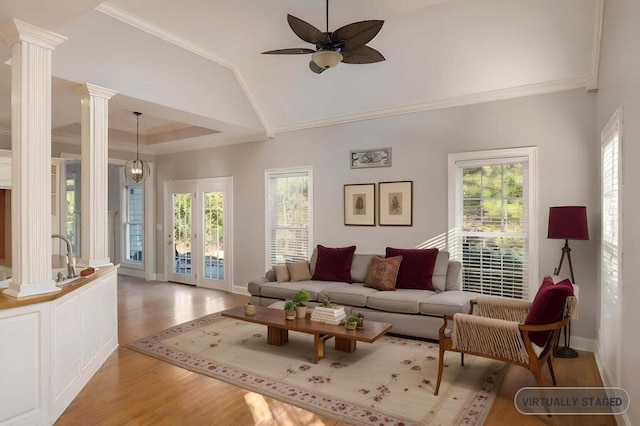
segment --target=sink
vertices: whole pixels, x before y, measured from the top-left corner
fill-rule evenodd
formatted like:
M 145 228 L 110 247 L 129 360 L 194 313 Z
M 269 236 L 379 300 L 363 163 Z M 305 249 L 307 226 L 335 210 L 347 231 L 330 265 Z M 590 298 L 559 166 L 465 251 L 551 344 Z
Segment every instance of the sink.
M 61 287 L 81 278 L 80 276 L 75 277 L 71 278 L 67 278 L 67 274 L 68 272 L 66 268 L 57 268 L 52 270 L 52 279 L 56 282 L 56 286 L 60 286 Z M 65 278 L 65 279 L 59 282 L 57 281 L 58 273 L 61 273 Z

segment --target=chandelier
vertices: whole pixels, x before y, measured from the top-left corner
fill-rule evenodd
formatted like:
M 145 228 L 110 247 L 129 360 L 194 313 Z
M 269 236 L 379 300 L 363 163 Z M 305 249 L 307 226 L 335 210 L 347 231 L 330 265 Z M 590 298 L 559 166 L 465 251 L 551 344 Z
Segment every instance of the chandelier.
M 140 112 L 133 112 L 136 116 L 136 159 L 127 161 L 124 169 L 126 178 L 131 182 L 138 183 L 145 181 L 150 175 L 150 168 L 148 162 L 139 158 L 139 116 L 143 114 Z

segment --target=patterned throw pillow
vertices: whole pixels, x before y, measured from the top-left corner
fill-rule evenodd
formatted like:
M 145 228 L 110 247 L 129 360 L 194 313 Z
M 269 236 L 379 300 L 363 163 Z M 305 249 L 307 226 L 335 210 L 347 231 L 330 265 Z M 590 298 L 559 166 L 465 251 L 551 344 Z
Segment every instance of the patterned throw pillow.
M 293 282 L 311 280 L 311 274 L 309 269 L 309 265 L 308 261 L 298 261 L 300 262 L 287 263 L 287 265 L 290 281 Z
M 290 279 L 287 265 L 285 264 L 279 264 L 274 266 L 274 268 L 276 276 L 276 280 L 278 283 L 285 282 L 289 282 Z
M 365 287 L 369 287 L 384 291 L 395 291 L 396 284 L 396 280 L 403 256 L 396 256 L 388 258 L 383 258 L 376 256 L 372 260 L 371 264 L 369 268 L 365 283 Z

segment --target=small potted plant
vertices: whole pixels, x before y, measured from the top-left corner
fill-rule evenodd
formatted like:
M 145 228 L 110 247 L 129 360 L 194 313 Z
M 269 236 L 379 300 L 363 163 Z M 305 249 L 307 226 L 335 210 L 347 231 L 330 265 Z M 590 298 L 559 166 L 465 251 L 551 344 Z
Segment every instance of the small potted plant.
M 345 317 L 345 323 L 346 329 L 351 330 L 355 330 L 357 326 L 358 322 L 358 318 L 357 315 L 352 314 Z
M 296 302 L 292 300 L 286 300 L 284 304 L 284 308 L 285 314 L 287 320 L 293 320 L 296 318 L 296 314 L 295 310 L 296 306 Z
M 311 295 L 308 291 L 304 289 L 299 289 L 294 295 L 294 300 L 296 304 L 296 318 L 305 318 L 307 313 L 307 304 L 311 299 Z
M 251 302 L 247 302 L 244 307 L 244 311 L 245 315 L 254 315 L 256 311 L 256 309 L 255 305 Z
M 328 308 L 336 308 L 336 304 L 332 302 L 330 296 L 327 294 L 325 294 L 322 301 L 322 306 Z

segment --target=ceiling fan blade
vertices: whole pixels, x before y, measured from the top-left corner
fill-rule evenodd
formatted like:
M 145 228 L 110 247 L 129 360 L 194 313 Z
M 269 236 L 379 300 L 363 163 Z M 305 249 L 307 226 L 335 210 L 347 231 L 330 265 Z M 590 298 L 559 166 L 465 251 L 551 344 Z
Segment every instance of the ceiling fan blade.
M 349 51 L 343 51 L 341 52 L 343 56 L 342 62 L 352 64 L 365 64 L 386 61 L 383 55 L 375 49 L 367 46 L 363 46 L 357 49 Z
M 298 37 L 307 42 L 316 45 L 320 44 L 323 45 L 329 44 L 330 39 L 328 34 L 321 31 L 312 25 L 300 19 L 288 14 L 287 17 L 288 23 L 292 30 Z
M 319 74 L 326 70 L 323 68 L 319 66 L 312 60 L 309 63 L 309 68 L 315 73 Z
M 380 20 L 367 20 L 349 24 L 338 29 L 332 34 L 331 38 L 334 43 L 344 40 L 344 47 L 342 47 L 342 51 L 347 50 L 354 50 L 364 45 L 373 39 L 379 32 L 383 25 L 384 21 Z
M 285 54 L 289 55 L 292 54 L 306 54 L 315 53 L 315 50 L 304 48 L 287 48 L 285 49 L 280 49 L 262 52 L 262 54 Z

